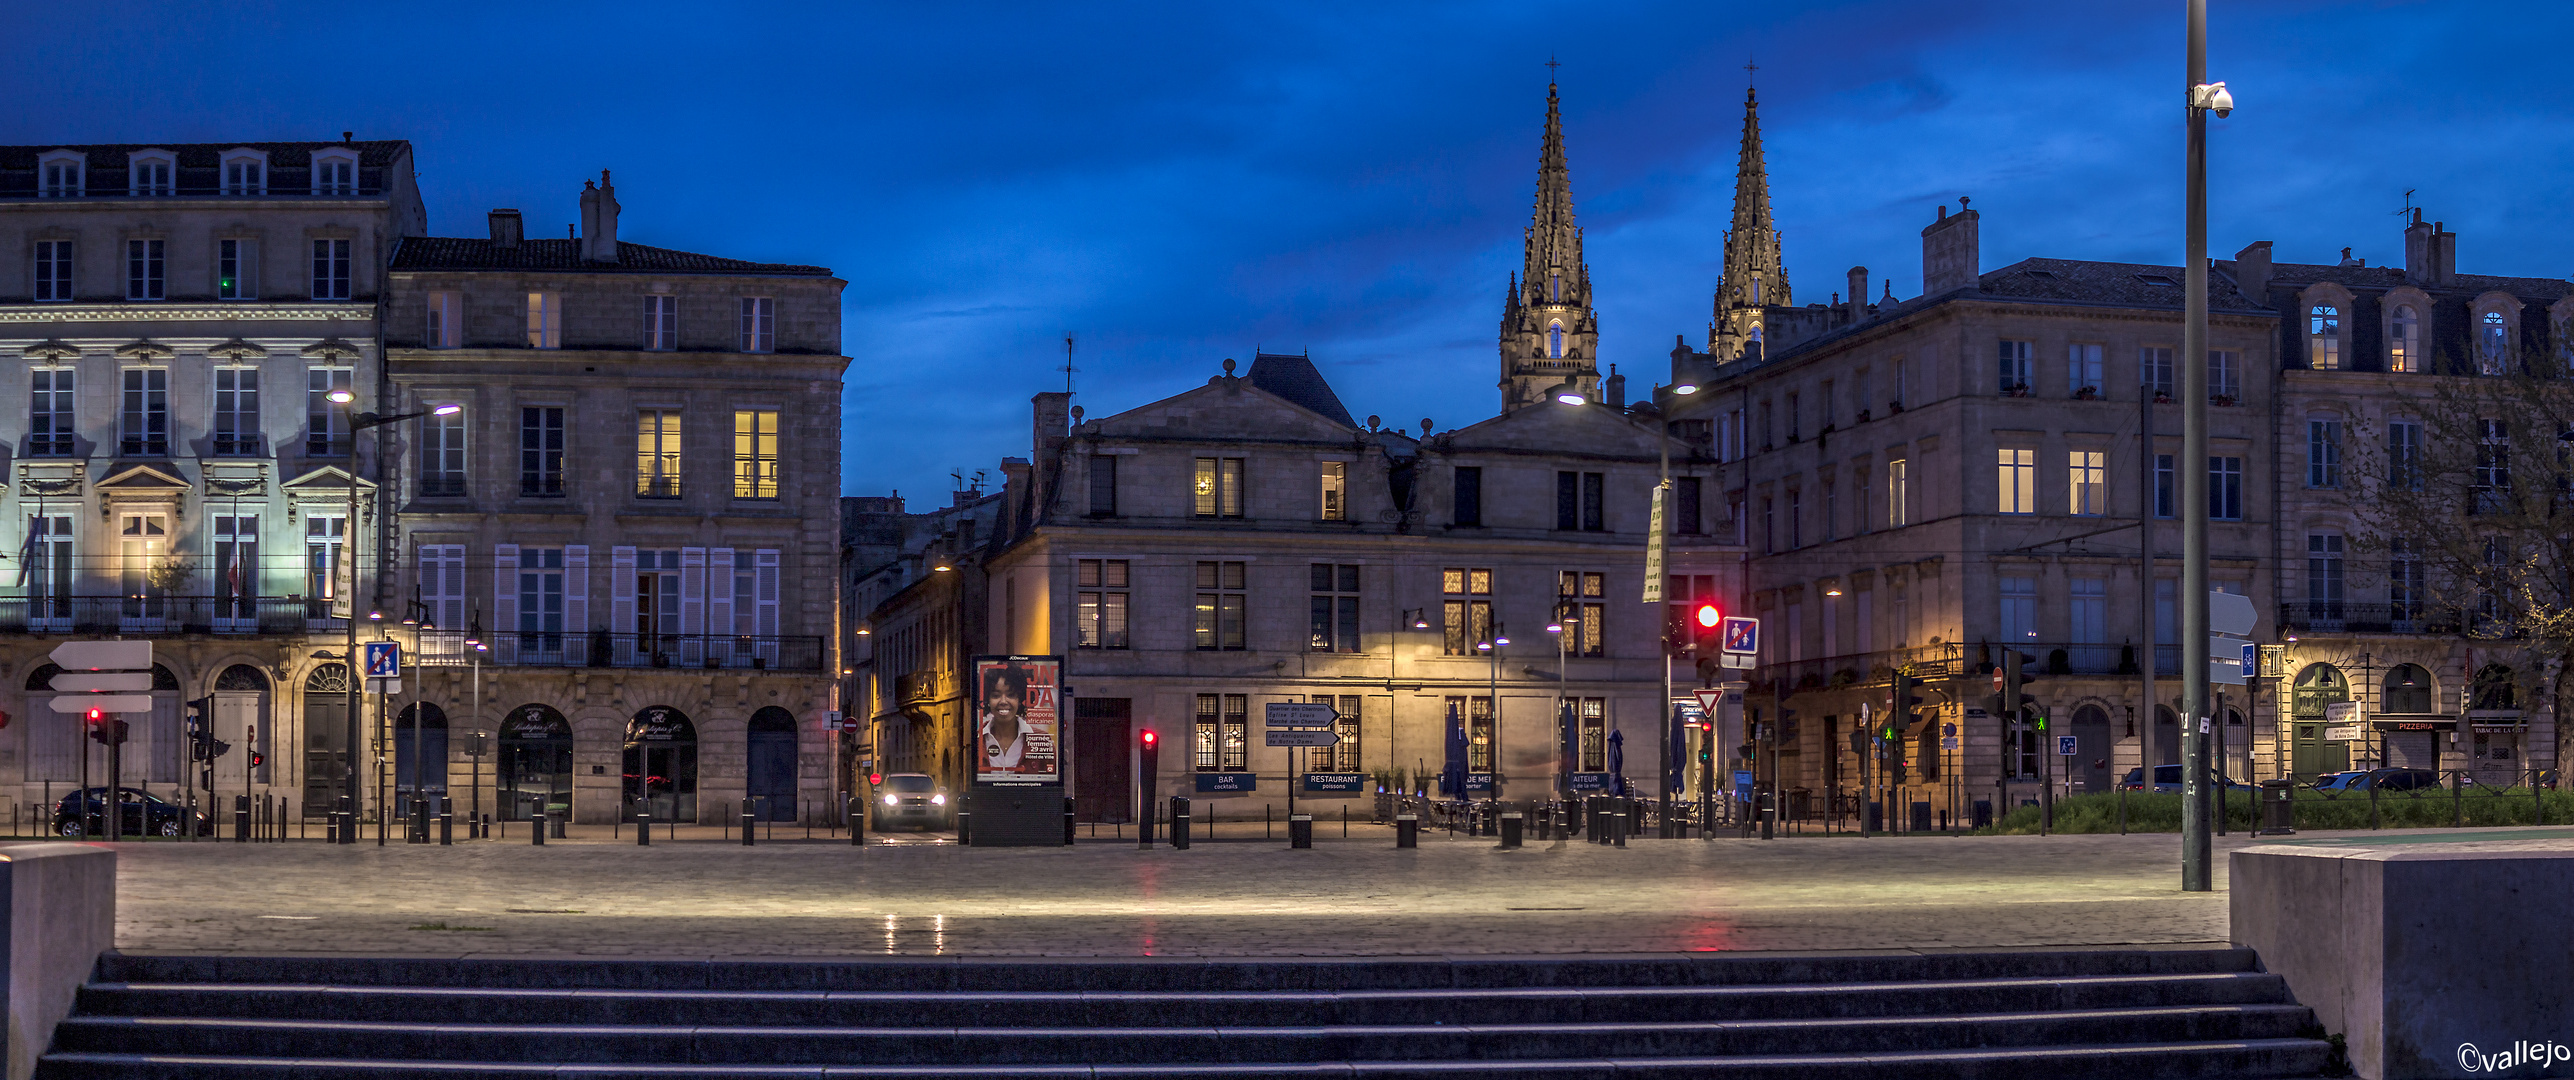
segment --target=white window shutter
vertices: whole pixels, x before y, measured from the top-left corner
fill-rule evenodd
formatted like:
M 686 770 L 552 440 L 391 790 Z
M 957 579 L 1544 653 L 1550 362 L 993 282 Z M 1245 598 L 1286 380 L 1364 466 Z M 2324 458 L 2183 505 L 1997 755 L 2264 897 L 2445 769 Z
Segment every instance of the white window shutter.
M 439 571 L 441 582 L 441 594 L 444 598 L 442 609 L 437 614 L 440 628 L 455 631 L 469 630 L 469 621 L 466 585 L 466 548 L 462 545 L 445 545 L 442 549 L 442 564 Z
M 735 624 L 734 585 L 735 561 L 733 548 L 709 548 L 706 595 L 708 603 L 706 632 L 712 637 L 726 639 L 737 632 Z M 719 640 L 710 646 L 729 665 L 740 661 L 731 655 L 732 643 L 728 640 Z
M 778 644 L 776 640 L 779 630 L 780 553 L 773 549 L 761 549 L 754 552 L 756 617 L 754 621 L 754 631 L 759 637 L 755 653 L 773 667 L 778 663 Z
M 588 609 L 590 598 L 588 551 L 587 545 L 567 545 L 564 549 L 564 599 L 565 663 L 575 665 L 586 665 L 589 654 L 591 628 Z
M 517 662 L 518 597 L 518 545 L 502 544 L 495 546 L 494 581 L 494 625 L 488 628 L 488 635 L 495 645 L 494 652 L 497 664 L 513 664 Z
M 684 636 L 681 643 L 681 664 L 691 667 L 703 666 L 706 596 L 706 550 L 702 548 L 683 548 L 681 552 L 681 631 Z

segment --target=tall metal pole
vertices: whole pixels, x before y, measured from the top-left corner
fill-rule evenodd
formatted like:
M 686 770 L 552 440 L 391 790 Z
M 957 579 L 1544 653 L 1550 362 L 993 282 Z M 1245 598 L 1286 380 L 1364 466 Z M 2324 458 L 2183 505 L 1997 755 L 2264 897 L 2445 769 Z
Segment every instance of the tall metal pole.
M 1657 613 L 1664 623 L 1666 639 L 1663 651 L 1663 691 L 1658 711 L 1661 718 L 1657 731 L 1656 801 L 1659 820 L 1669 822 L 1673 799 L 1670 737 L 1676 706 L 1673 701 L 1674 679 L 1671 653 L 1679 642 L 1668 639 L 1672 629 L 1671 611 L 1674 598 L 1666 592 L 1662 611 Z M 1660 454 L 1658 494 L 1665 508 L 1667 521 L 1673 511 L 1669 453 L 1670 426 L 1657 409 L 1657 443 Z M 1666 546 L 1667 564 L 1669 535 L 1662 538 Z M 1661 835 L 1670 835 L 1666 825 Z
M 2142 725 L 2139 729 L 2139 765 L 2150 792 L 2154 770 L 2158 767 L 2157 740 L 2159 733 L 2156 679 L 2159 654 L 2155 615 L 2157 481 L 2153 403 L 2155 388 L 2149 379 L 2140 378 L 2140 501 L 2139 526 L 2140 562 L 2140 589 L 2139 602 L 2142 697 Z
M 349 457 L 347 472 L 347 505 L 340 546 L 340 558 L 347 560 L 348 570 L 345 582 L 347 610 L 344 662 L 349 690 L 345 721 L 345 792 L 349 809 L 341 836 L 342 844 L 354 844 L 362 792 L 359 774 L 359 759 L 363 704 L 363 674 L 359 655 L 355 612 L 358 575 L 356 540 L 360 521 L 359 500 L 357 430 L 354 397 L 342 406 L 348 421 Z M 343 587 L 334 573 L 334 589 Z
M 2208 365 L 2205 144 L 2207 111 L 2188 98 L 2206 81 L 2206 0 L 2187 0 L 2187 46 L 2185 94 L 2187 121 L 2187 172 L 2185 274 L 2185 326 L 2183 342 L 2183 561 L 2180 640 L 2186 714 L 2182 719 L 2183 778 L 2182 887 L 2187 892 L 2212 890 L 2211 836 L 2206 803 L 2206 734 L 2200 729 L 2208 714 L 2208 486 L 2207 451 Z

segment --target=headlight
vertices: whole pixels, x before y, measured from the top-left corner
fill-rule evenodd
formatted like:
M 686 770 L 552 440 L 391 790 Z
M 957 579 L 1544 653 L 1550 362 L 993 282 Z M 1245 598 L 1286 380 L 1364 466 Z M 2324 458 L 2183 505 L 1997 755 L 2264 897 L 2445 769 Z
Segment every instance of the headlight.
M 946 802 L 944 793 L 934 794 L 931 801 L 933 805 L 943 806 Z
M 888 794 L 883 797 L 883 804 L 887 806 L 893 806 L 897 805 L 897 797 L 891 794 Z

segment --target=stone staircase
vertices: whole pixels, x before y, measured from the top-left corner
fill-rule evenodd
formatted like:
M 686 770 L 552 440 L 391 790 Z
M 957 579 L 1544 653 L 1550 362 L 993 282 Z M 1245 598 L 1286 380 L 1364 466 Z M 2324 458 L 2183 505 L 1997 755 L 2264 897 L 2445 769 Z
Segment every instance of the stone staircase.
M 2158 949 L 1815 955 L 1746 954 L 1477 958 L 1019 960 L 975 958 L 740 961 L 106 956 L 39 1067 L 39 1080 L 422 1078 L 911 1077 L 1372 1077 L 1976 1078 L 2043 1077 L 2047 1080 L 2308 1077 L 2323 1071 L 2328 1052 L 2305 1009 L 2245 949 Z

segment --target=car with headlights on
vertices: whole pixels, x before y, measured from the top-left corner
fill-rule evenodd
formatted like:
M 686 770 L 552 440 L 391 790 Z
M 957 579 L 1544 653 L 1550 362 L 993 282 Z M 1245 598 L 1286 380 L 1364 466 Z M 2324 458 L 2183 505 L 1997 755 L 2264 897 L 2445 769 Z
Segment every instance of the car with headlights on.
M 896 828 L 941 829 L 949 827 L 951 820 L 951 798 L 933 777 L 925 774 L 888 774 L 878 786 L 876 804 L 873 810 L 874 830 L 889 831 Z

